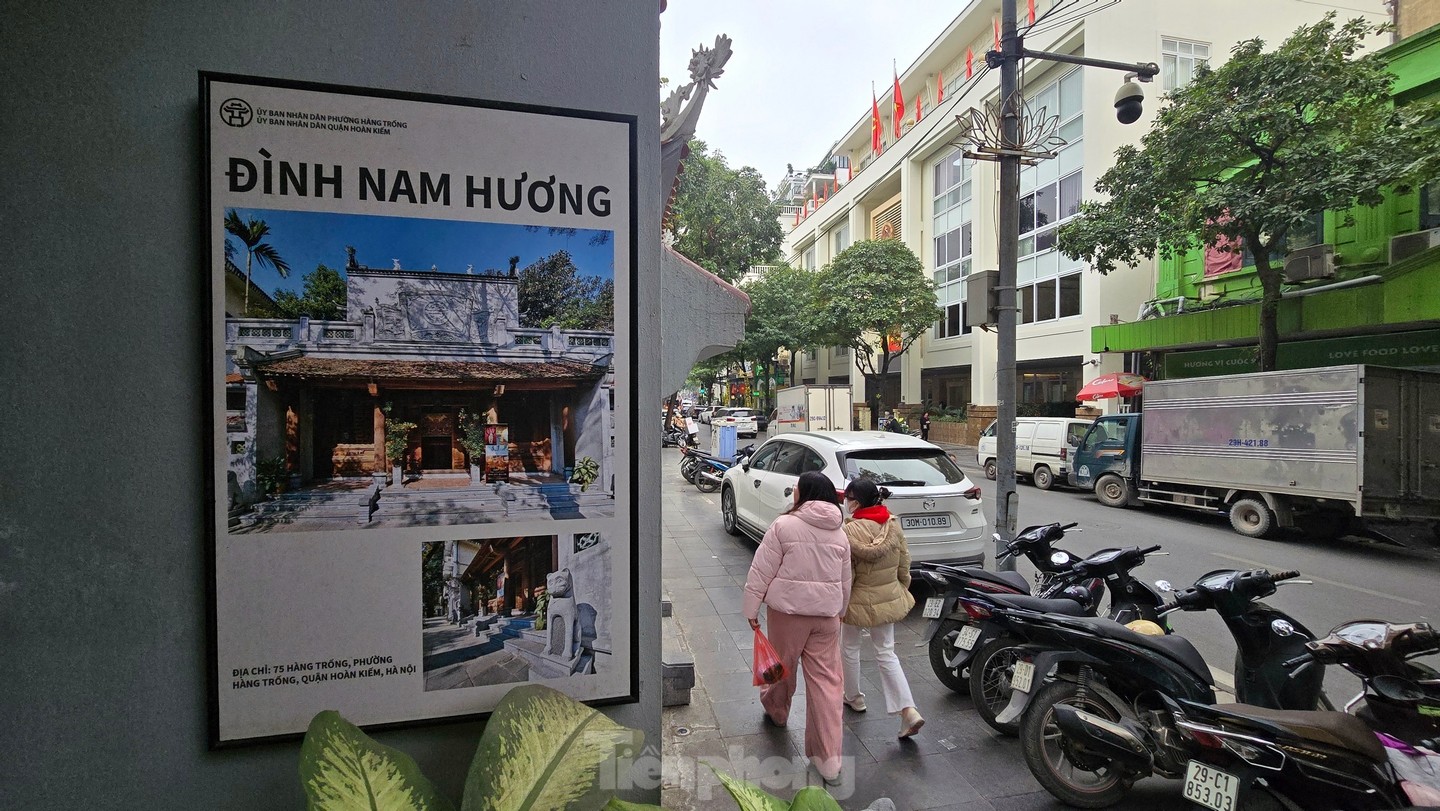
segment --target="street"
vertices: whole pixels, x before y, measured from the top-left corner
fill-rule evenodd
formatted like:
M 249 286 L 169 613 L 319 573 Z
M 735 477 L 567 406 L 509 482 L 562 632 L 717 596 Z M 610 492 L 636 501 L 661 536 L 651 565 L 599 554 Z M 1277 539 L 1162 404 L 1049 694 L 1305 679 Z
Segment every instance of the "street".
M 1063 546 L 1082 555 L 1105 547 L 1161 544 L 1167 554 L 1151 556 L 1137 574 L 1148 580 L 1166 579 L 1181 589 L 1211 570 L 1230 568 L 1298 569 L 1313 584 L 1284 586 L 1266 601 L 1320 635 L 1347 619 L 1376 618 L 1402 622 L 1436 620 L 1440 607 L 1440 554 L 1433 545 L 1409 549 L 1349 538 L 1331 542 L 1249 540 L 1233 532 L 1224 517 L 1149 507 L 1121 510 L 1102 506 L 1092 495 L 1060 488 L 1041 492 L 1023 481 L 1019 487 L 1019 525 L 1078 521 Z M 666 710 L 664 754 L 687 765 L 702 757 L 721 766 L 736 764 L 735 749 L 761 758 L 798 756 L 800 740 L 792 731 L 789 743 L 761 724 L 754 689 L 748 686 L 749 633 L 739 615 L 739 593 L 755 543 L 726 535 L 720 525 L 719 494 L 704 494 L 684 482 L 677 471 L 678 452 L 668 449 L 662 455 L 665 592 L 672 598 L 678 634 L 694 657 L 697 681 L 690 706 Z M 888 796 L 907 808 L 1005 809 L 1058 807 L 1021 764 L 1016 740 L 999 736 L 978 720 L 967 697 L 949 692 L 932 675 L 920 635 L 924 625 L 917 609 L 897 630 L 897 650 L 928 723 L 913 744 L 897 745 L 889 717 L 846 712 L 846 755 L 855 758 L 853 779 L 836 792 L 845 808 L 860 809 L 877 797 Z M 1172 626 L 1200 649 L 1222 690 L 1233 685 L 1234 640 L 1213 612 L 1172 614 Z M 666 807 L 725 808 L 707 794 L 708 773 L 681 767 L 679 780 L 666 784 Z M 1173 781 L 1143 780 L 1120 808 L 1187 809 Z M 805 781 L 803 760 L 796 767 L 737 769 L 783 797 Z M 986 480 L 970 448 L 950 448 L 969 477 L 983 488 L 986 515 L 990 517 L 996 483 Z M 1355 694 L 1359 681 L 1338 668 L 1328 669 L 1326 691 L 1338 707 Z M 874 678 L 874 662 L 867 650 L 861 668 L 867 681 Z M 1028 576 L 1034 573 L 1023 561 L 1019 569 Z M 701 428 L 702 445 L 710 432 Z

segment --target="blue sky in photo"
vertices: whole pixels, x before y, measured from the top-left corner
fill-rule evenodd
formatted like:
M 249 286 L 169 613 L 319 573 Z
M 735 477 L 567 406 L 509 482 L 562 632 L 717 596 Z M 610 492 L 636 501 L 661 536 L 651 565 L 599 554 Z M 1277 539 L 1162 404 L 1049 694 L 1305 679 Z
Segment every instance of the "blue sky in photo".
M 291 268 L 288 278 L 282 278 L 273 269 L 257 262 L 252 265 L 252 280 L 270 295 L 281 289 L 301 294 L 304 276 L 321 264 L 344 273 L 347 258 L 344 247 L 354 245 L 359 265 L 389 269 L 397 258 L 405 270 L 430 270 L 432 266 L 442 272 L 464 274 L 471 264 L 477 273 L 488 270 L 508 271 L 508 257 L 520 256 L 519 269 L 562 249 L 569 252 L 582 275 L 614 279 L 613 232 L 581 229 L 554 234 L 550 228 L 503 224 L 335 213 L 236 208 L 241 220 L 262 219 L 270 226 L 268 241 Z M 237 238 L 228 237 L 236 249 L 234 260 L 244 270 L 245 258 L 244 246 Z M 604 244 L 592 244 L 600 234 L 605 236 Z

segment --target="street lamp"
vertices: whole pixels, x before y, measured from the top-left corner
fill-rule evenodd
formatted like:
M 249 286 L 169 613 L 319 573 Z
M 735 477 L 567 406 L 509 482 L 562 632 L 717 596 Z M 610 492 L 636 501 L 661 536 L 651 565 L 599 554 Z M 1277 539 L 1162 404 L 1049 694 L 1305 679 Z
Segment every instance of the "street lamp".
M 1116 97 L 1117 116 L 1122 123 L 1132 123 L 1140 117 L 1142 93 L 1133 79 L 1148 81 L 1160 72 L 1155 63 L 1133 64 L 1025 49 L 1017 27 L 1016 0 L 1002 0 L 1001 50 L 986 53 L 986 64 L 1000 70 L 998 115 L 999 123 L 998 143 L 986 144 L 979 157 L 999 161 L 1000 177 L 998 275 L 995 281 L 997 342 L 997 494 L 995 516 L 996 545 L 995 554 L 997 569 L 1015 570 L 1015 558 L 1001 559 L 1006 545 L 1014 536 L 1018 519 L 1018 494 L 1015 489 L 1016 353 L 1016 290 L 1019 232 L 1019 178 L 1021 162 L 1044 159 L 1043 144 L 1027 144 L 1020 133 L 1024 102 L 1018 87 L 1019 60 L 1026 58 L 1126 71 L 1127 80 Z

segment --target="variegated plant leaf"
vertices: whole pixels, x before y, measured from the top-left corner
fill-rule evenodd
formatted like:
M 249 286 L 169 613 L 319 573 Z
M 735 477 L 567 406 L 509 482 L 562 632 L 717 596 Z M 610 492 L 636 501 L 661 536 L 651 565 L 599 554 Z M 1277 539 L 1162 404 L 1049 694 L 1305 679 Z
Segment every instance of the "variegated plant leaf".
M 784 801 L 766 792 L 753 784 L 726 774 L 710 766 L 742 811 L 787 811 L 791 806 Z
M 334 711 L 322 711 L 312 720 L 302 744 L 299 769 L 309 811 L 450 811 L 454 807 L 438 793 L 409 756 L 398 750 L 378 744 Z
M 602 811 L 665 811 L 664 807 L 646 804 L 634 803 L 621 800 L 612 797 L 604 807 Z
M 789 807 L 790 811 L 842 811 L 841 806 L 826 790 L 817 786 L 806 786 L 795 795 Z
M 510 689 L 487 723 L 466 781 L 463 811 L 538 811 L 600 809 L 605 798 L 592 790 L 602 764 L 613 758 L 635 752 L 643 739 L 643 733 L 617 724 L 599 712 L 551 688 L 536 683 Z

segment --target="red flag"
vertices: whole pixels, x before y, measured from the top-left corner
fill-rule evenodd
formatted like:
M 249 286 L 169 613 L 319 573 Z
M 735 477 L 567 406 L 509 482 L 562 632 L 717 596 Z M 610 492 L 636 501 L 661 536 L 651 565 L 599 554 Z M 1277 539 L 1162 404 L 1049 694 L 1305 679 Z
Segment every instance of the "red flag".
M 921 121 L 922 115 L 921 97 L 917 96 L 915 99 L 915 120 L 917 124 Z
M 798 226 L 800 219 L 800 211 L 798 208 L 795 212 L 795 216 L 794 225 Z
M 968 47 L 965 61 L 966 69 L 966 78 L 969 79 L 973 76 L 973 50 Z
M 847 165 L 847 182 L 853 180 L 853 165 Z
M 1032 26 L 1036 21 L 1036 9 L 1035 0 L 1028 0 L 1028 21 Z
M 993 18 L 994 38 L 994 50 L 998 52 L 1002 50 L 1001 39 L 1001 28 L 999 18 Z
M 894 112 L 892 117 L 893 123 L 894 135 L 898 140 L 901 136 L 901 124 L 905 115 L 905 104 L 898 78 L 898 74 L 891 73 L 894 75 Z
M 936 104 L 937 106 L 943 102 L 944 98 L 944 87 L 943 72 L 937 72 Z
M 879 154 L 882 146 L 882 123 L 877 101 L 874 91 L 873 82 L 872 84 L 872 152 Z

